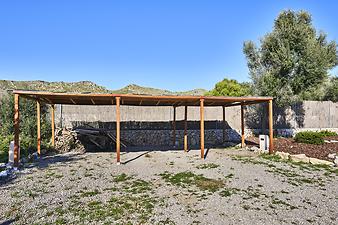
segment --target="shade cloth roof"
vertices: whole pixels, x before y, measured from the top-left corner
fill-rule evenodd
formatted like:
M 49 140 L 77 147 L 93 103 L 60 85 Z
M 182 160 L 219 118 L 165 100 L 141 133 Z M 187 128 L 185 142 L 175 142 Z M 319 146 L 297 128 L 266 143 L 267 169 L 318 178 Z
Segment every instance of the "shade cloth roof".
M 49 104 L 58 104 L 81 105 L 110 105 L 115 104 L 116 97 L 121 97 L 121 105 L 146 106 L 196 106 L 200 105 L 200 99 L 204 99 L 204 106 L 233 106 L 242 104 L 245 105 L 254 104 L 268 101 L 274 99 L 271 97 L 222 97 L 200 96 L 160 96 L 144 95 L 122 94 L 113 94 L 81 93 L 63 93 L 39 91 L 13 90 L 13 94 L 17 94 L 21 97 L 37 100 Z

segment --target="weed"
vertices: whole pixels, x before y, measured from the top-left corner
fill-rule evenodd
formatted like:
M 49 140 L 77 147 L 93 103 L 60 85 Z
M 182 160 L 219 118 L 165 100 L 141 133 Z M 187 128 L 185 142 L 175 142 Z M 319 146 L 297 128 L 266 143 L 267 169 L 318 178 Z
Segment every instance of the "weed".
M 220 188 L 224 186 L 223 182 L 224 181 L 207 178 L 201 175 L 197 175 L 191 172 L 182 172 L 175 174 L 171 174 L 167 172 L 165 173 L 160 174 L 160 175 L 165 181 L 174 185 L 185 187 L 187 187 L 190 185 L 194 185 L 198 187 L 199 189 L 208 191 L 213 192 L 214 192 L 220 189 Z
M 197 166 L 198 169 L 210 169 L 217 168 L 220 166 L 218 164 L 210 163 L 205 163 L 207 164 L 202 164 Z

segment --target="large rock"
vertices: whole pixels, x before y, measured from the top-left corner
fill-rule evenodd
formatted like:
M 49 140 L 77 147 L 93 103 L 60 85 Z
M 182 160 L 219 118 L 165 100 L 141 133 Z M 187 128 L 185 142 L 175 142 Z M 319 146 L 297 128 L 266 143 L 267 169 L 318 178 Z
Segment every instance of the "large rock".
M 328 154 L 328 158 L 333 159 L 337 158 L 336 157 L 336 153 L 331 153 L 333 154 Z
M 334 163 L 330 162 L 331 161 L 322 160 L 315 158 L 309 158 L 310 163 L 316 165 L 323 165 L 334 166 Z
M 308 157 L 304 154 L 298 154 L 294 155 L 290 155 L 290 159 L 295 162 L 300 162 L 309 163 L 310 161 L 309 157 Z
M 289 160 L 290 154 L 285 152 L 281 152 L 277 151 L 275 154 L 281 157 L 281 159 L 285 160 Z

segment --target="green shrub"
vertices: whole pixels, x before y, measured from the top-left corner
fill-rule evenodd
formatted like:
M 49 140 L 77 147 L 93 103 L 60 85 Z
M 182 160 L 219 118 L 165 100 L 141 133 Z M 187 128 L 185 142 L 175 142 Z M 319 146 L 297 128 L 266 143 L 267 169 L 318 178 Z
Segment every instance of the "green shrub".
M 0 163 L 7 162 L 8 162 L 8 154 L 10 141 L 13 139 L 12 136 L 13 135 L 4 136 L 0 135 Z
M 335 132 L 330 131 L 326 130 L 321 131 L 319 132 L 322 136 L 323 137 L 328 137 L 337 136 L 337 133 Z
M 21 157 L 25 156 L 29 153 L 36 151 L 37 147 L 37 133 L 36 102 L 28 99 L 20 98 L 20 151 Z M 13 140 L 13 136 L 14 130 L 13 131 L 14 108 L 14 100 L 13 95 L 6 95 L 1 99 L 0 106 L 0 162 L 6 162 L 8 159 L 8 155 L 9 143 Z M 41 103 L 41 130 L 42 148 L 49 148 L 49 146 L 51 135 L 51 131 L 50 118 L 48 113 L 49 109 L 47 105 Z
M 320 144 L 324 144 L 323 134 L 322 136 L 322 134 L 318 132 L 308 131 L 303 131 L 305 132 L 301 132 L 297 133 L 294 139 L 295 141 L 300 143 L 315 144 L 319 145 Z

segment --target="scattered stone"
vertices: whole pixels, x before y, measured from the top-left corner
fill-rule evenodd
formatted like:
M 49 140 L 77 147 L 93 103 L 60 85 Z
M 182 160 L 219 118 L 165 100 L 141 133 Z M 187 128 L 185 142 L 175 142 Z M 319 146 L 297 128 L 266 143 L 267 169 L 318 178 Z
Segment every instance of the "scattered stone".
M 259 148 L 255 146 L 250 146 L 252 147 L 246 147 L 247 150 L 257 152 L 255 151 L 259 150 Z
M 0 172 L 0 176 L 1 178 L 6 177 L 8 176 L 8 172 L 9 171 L 5 170 Z
M 242 148 L 241 143 L 240 143 L 235 146 L 237 148 Z
M 290 155 L 290 159 L 295 162 L 300 162 L 309 163 L 310 161 L 309 157 L 308 157 L 304 154 L 298 154 L 294 155 Z
M 328 154 L 328 158 L 333 159 L 337 158 L 336 157 L 336 153 L 331 153 L 333 154 Z
M 334 161 L 335 166 L 338 167 L 338 157 L 336 157 Z
M 331 161 L 322 160 L 315 158 L 309 158 L 309 162 L 312 164 L 317 165 L 325 165 L 334 166 L 334 163 L 330 162 Z
M 281 152 L 277 151 L 275 154 L 281 157 L 281 159 L 286 160 L 288 160 L 290 156 L 290 154 L 285 152 Z

